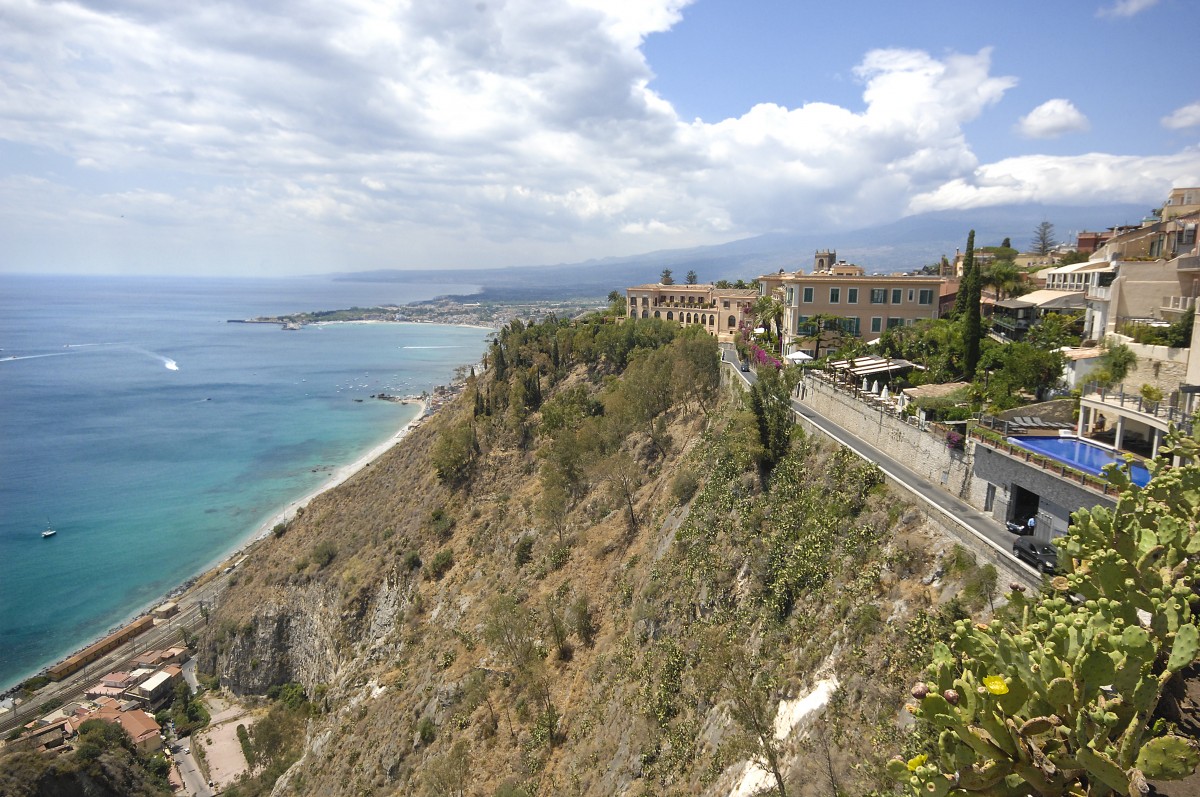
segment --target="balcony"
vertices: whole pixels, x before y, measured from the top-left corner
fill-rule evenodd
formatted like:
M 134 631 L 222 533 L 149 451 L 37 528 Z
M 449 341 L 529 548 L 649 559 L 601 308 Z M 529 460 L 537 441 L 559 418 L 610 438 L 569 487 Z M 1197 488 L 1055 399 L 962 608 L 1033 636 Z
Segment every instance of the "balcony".
M 1176 265 L 1178 270 L 1183 271 L 1195 271 L 1200 270 L 1200 255 L 1186 255 L 1176 259 Z
M 1165 313 L 1182 313 L 1195 308 L 1196 297 L 1168 296 L 1164 296 L 1160 310 Z
M 1165 430 L 1168 424 L 1175 424 L 1190 433 L 1191 417 L 1180 408 L 1172 405 L 1170 400 L 1150 401 L 1135 393 L 1126 394 L 1123 388 L 1116 389 L 1102 388 L 1096 383 L 1089 383 L 1082 389 L 1082 399 L 1095 405 L 1103 405 L 1113 409 L 1120 409 L 1122 414 L 1138 419 L 1152 426 Z
M 656 302 L 652 307 L 656 308 L 677 309 L 703 311 L 709 311 L 718 309 L 715 303 L 704 304 L 706 303 L 668 302 Z
M 1087 290 L 1086 297 L 1088 300 L 1111 301 L 1112 295 L 1111 290 L 1111 286 L 1089 286 Z

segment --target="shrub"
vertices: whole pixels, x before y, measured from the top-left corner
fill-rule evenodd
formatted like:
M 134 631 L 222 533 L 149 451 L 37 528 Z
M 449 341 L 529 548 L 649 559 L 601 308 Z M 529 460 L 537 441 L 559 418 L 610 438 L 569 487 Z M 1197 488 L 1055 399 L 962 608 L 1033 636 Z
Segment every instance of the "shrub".
M 957 450 L 961 450 L 965 448 L 965 438 L 961 433 L 954 431 L 949 431 L 946 436 L 946 443 L 949 448 Z
M 410 550 L 403 555 L 401 562 L 403 568 L 410 571 L 415 570 L 420 568 L 422 564 L 422 560 L 417 552 Z
M 672 496 L 679 505 L 685 504 L 692 498 L 699 486 L 699 479 L 695 472 L 689 468 L 685 468 L 680 470 L 673 481 L 672 486 Z
M 311 561 L 317 564 L 319 568 L 323 568 L 329 565 L 337 555 L 337 547 L 331 540 L 325 540 L 317 544 L 313 550 L 311 557 Z
M 528 534 L 520 538 L 517 542 L 514 551 L 515 559 L 518 569 L 532 560 L 532 550 L 534 543 L 534 538 Z
M 456 523 L 455 518 L 446 513 L 443 508 L 437 508 L 431 512 L 429 520 L 429 526 L 431 531 L 443 542 L 447 540 Z
M 429 573 L 431 578 L 436 580 L 442 578 L 454 564 L 454 558 L 452 549 L 448 548 L 443 548 L 436 553 L 429 564 Z
M 429 717 L 422 717 L 418 723 L 416 729 L 417 736 L 423 745 L 430 745 L 436 738 L 436 727 L 433 722 Z

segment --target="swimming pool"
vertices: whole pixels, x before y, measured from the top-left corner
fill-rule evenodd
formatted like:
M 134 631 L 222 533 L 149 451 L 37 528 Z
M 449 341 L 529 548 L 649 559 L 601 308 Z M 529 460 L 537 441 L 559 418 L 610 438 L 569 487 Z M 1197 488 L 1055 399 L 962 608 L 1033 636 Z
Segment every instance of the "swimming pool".
M 1074 437 L 1013 436 L 1007 438 L 1008 442 L 1046 456 L 1078 470 L 1097 475 L 1102 475 L 1101 469 L 1106 465 L 1112 463 L 1123 464 L 1125 459 L 1109 450 Z M 1148 471 L 1142 464 L 1135 463 L 1130 466 L 1130 474 L 1134 483 L 1140 486 L 1145 486 L 1151 477 Z

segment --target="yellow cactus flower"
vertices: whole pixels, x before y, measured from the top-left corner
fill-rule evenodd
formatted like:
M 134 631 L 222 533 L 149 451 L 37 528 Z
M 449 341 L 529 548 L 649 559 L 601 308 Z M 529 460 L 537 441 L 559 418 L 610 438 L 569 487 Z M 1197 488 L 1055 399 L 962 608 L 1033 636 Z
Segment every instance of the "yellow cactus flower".
M 921 766 L 927 761 L 927 754 L 921 754 L 907 761 L 907 767 L 909 771 L 914 771 Z
M 1003 677 L 998 675 L 985 676 L 982 681 L 987 690 L 993 694 L 998 695 L 1002 695 L 1008 693 L 1009 689 Z

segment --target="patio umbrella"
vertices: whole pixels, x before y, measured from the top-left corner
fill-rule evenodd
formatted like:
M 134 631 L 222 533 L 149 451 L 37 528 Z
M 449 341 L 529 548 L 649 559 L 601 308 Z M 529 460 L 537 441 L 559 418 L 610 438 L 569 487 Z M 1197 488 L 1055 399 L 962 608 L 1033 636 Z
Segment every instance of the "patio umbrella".
M 874 380 L 871 385 L 870 392 L 873 394 L 879 394 L 879 385 L 878 380 Z
M 863 392 L 867 392 L 869 388 L 868 378 L 864 376 L 863 379 L 861 389 Z
M 810 355 L 802 351 L 797 351 L 786 355 L 786 359 L 793 362 L 798 362 L 809 361 L 813 359 Z
M 889 398 L 889 389 L 885 383 L 881 391 L 881 398 L 886 402 Z

